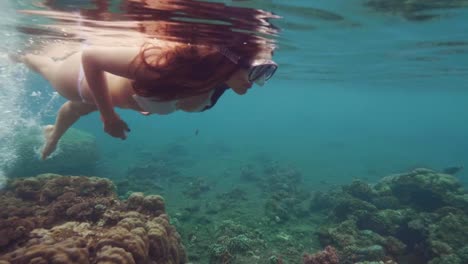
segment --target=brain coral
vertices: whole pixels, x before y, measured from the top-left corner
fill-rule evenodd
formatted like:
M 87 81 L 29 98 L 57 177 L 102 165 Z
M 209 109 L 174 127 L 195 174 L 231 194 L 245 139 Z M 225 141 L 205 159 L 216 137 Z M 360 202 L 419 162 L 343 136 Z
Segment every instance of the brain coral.
M 101 263 L 143 263 L 178 264 L 187 262 L 186 254 L 178 233 L 169 222 L 169 218 L 165 212 L 163 198 L 159 196 L 147 196 L 136 194 L 139 199 L 131 199 L 130 202 L 117 200 L 113 184 L 109 180 L 94 177 L 50 175 L 11 181 L 5 190 L 0 191 L 0 205 L 8 210 L 2 210 L 0 220 L 0 264 L 13 263 Z

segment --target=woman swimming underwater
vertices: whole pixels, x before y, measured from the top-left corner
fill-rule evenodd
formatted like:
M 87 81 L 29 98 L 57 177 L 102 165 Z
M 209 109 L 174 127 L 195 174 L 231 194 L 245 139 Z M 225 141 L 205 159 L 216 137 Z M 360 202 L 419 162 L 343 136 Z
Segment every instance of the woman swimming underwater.
M 61 137 L 80 117 L 99 110 L 105 133 L 125 140 L 130 129 L 115 111 L 115 107 L 134 110 L 146 115 L 151 114 L 168 114 L 178 110 L 189 112 L 204 111 L 214 106 L 219 98 L 227 89 L 231 89 L 239 95 L 244 95 L 254 82 L 261 86 L 273 76 L 278 67 L 271 59 L 272 50 L 266 52 L 260 45 L 250 45 L 244 42 L 227 46 L 182 44 L 168 41 L 150 41 L 139 46 L 129 47 L 88 46 L 62 60 L 54 60 L 50 57 L 32 54 L 23 55 L 18 59 L 48 80 L 56 91 L 67 100 L 60 108 L 54 125 L 49 125 L 44 128 L 45 142 L 41 154 L 41 159 L 46 159 L 55 149 Z

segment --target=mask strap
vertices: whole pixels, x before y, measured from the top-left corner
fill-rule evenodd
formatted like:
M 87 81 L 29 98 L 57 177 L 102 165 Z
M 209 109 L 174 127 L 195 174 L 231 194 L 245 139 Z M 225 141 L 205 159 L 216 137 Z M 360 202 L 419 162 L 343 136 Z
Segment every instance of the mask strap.
M 232 62 L 235 64 L 238 64 L 241 57 L 227 48 L 228 47 L 221 46 L 217 48 L 220 53 L 227 58 Z

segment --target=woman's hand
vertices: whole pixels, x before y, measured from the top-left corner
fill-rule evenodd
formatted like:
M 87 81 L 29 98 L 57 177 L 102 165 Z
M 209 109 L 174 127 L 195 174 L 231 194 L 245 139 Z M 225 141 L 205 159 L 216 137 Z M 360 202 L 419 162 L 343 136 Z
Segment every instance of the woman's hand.
M 125 140 L 127 136 L 127 132 L 131 132 L 127 124 L 117 116 L 117 117 L 107 120 L 103 119 L 104 127 L 104 131 L 113 137 L 116 137 Z

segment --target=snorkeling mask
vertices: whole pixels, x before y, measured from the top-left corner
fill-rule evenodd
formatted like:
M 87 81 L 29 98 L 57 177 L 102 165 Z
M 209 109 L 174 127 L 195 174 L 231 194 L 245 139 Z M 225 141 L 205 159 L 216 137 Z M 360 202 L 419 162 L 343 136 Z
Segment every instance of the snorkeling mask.
M 271 60 L 263 60 L 263 61 L 253 64 L 248 68 L 249 76 L 249 81 L 251 82 L 255 82 L 257 85 L 262 86 L 274 75 L 278 67 L 276 63 Z
M 249 82 L 255 82 L 257 85 L 262 86 L 273 76 L 278 68 L 278 65 L 274 61 L 270 60 L 256 60 L 252 63 L 243 62 L 240 56 L 231 51 L 225 47 L 219 47 L 218 51 L 227 58 L 234 63 L 237 64 L 248 71 Z

